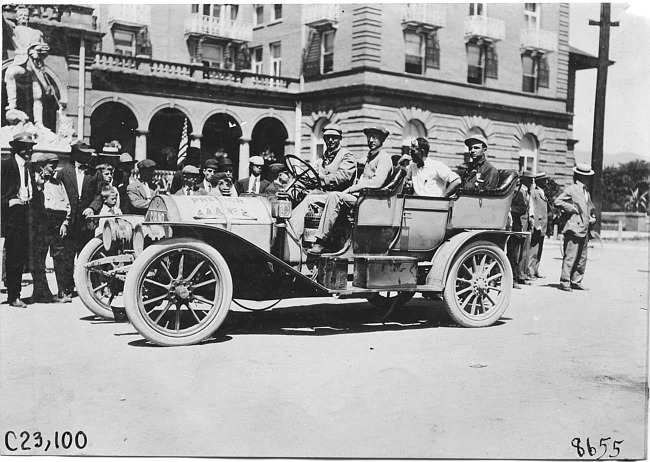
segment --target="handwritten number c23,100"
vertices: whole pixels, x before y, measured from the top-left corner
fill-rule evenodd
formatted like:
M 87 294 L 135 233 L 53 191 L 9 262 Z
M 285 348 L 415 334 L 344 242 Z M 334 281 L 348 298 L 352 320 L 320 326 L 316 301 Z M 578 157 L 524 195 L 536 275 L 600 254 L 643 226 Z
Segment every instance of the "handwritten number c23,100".
M 580 458 L 587 456 L 588 457 L 594 457 L 598 454 L 601 454 L 596 459 L 602 459 L 606 454 L 610 458 L 617 458 L 620 454 L 620 449 L 619 445 L 625 441 L 623 440 L 614 440 L 611 446 L 611 451 L 608 455 L 609 448 L 609 444 L 612 438 L 608 437 L 606 438 L 601 438 L 598 447 L 591 445 L 589 437 L 587 438 L 585 444 L 581 445 L 581 438 L 574 438 L 571 442 L 572 447 L 576 448 L 577 453 Z
M 80 431 L 73 435 L 70 431 L 60 433 L 56 431 L 52 440 L 48 438 L 44 438 L 40 431 L 32 434 L 24 430 L 18 434 L 13 431 L 7 431 L 4 436 L 4 441 L 5 447 L 9 452 L 22 451 L 30 451 L 34 449 L 42 449 L 46 452 L 52 447 L 56 449 L 69 449 L 73 448 L 80 449 L 84 449 L 87 444 L 87 438 L 84 432 Z

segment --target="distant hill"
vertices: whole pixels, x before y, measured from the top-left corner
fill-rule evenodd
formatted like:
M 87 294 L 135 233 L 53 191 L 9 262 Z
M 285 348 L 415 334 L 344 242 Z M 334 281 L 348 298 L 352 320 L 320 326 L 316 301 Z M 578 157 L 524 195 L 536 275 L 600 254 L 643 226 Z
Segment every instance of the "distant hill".
M 636 153 L 628 152 L 621 152 L 616 154 L 606 153 L 604 155 L 604 167 L 613 166 L 617 166 L 622 163 L 627 163 L 632 161 L 643 160 L 650 162 L 650 156 L 642 156 Z M 591 157 L 591 151 L 585 151 L 575 150 L 575 157 L 577 162 L 581 162 L 590 163 Z

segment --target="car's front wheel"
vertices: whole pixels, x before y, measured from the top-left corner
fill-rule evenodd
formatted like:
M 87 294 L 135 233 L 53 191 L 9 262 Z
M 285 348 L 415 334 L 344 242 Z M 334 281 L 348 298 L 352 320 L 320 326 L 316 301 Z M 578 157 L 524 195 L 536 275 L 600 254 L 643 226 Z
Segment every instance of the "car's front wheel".
M 443 293 L 443 298 L 449 315 L 458 324 L 464 327 L 485 327 L 494 324 L 502 315 L 508 306 L 512 290 L 513 279 L 512 272 L 506 255 L 500 247 L 488 241 L 477 241 L 466 245 L 455 257 L 450 270 Z
M 218 251 L 205 243 L 197 240 L 184 238 L 173 238 L 146 248 L 137 258 L 128 274 L 125 285 L 125 306 L 128 317 L 135 328 L 148 340 L 161 346 L 178 346 L 195 344 L 212 335 L 223 322 L 228 312 L 232 299 L 233 287 L 232 278 L 226 262 Z

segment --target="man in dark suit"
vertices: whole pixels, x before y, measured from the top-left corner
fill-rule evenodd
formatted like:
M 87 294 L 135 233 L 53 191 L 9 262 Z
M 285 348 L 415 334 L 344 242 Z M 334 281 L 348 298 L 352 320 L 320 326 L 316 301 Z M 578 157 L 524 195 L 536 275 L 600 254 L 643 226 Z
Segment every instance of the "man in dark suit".
M 508 239 L 506 252 L 513 272 L 513 288 L 520 288 L 519 284 L 529 285 L 533 284 L 527 278 L 527 265 L 523 262 L 527 261 L 524 250 L 525 246 L 526 238 L 517 235 L 513 235 Z M 518 181 L 519 187 L 514 196 L 511 205 L 510 211 L 512 222 L 512 231 L 525 232 L 529 230 L 528 226 L 529 222 L 529 192 L 528 187 L 521 178 Z M 532 175 L 528 173 L 521 175 L 527 178 L 532 178 Z
M 29 225 L 30 205 L 35 187 L 33 173 L 29 171 L 28 164 L 31 158 L 35 142 L 31 133 L 18 133 L 10 143 L 13 156 L 1 162 L 1 189 L 2 235 L 5 239 L 4 248 L 6 259 L 6 284 L 8 296 L 7 302 L 12 306 L 22 308 L 27 306 L 20 298 L 22 276 L 29 253 Z
M 533 211 L 533 226 L 531 230 L 531 234 L 528 272 L 531 279 L 543 278 L 546 277 L 539 274 L 539 264 L 543 249 L 543 245 L 547 230 L 549 206 L 544 188 L 547 176 L 545 172 L 539 172 L 535 177 L 535 183 L 531 189 L 531 204 Z
M 94 150 L 84 142 L 80 141 L 71 147 L 70 163 L 62 168 L 56 176 L 56 180 L 64 185 L 71 208 L 71 218 L 68 228 L 68 233 L 64 240 L 65 250 L 72 256 L 79 253 L 94 236 L 94 230 L 90 222 L 87 218 L 98 213 L 101 207 L 101 201 L 97 201 L 98 183 L 98 177 L 90 164 Z M 63 292 L 69 296 L 71 295 L 74 287 L 73 273 L 65 275 L 65 285 Z
M 254 156 L 249 159 L 249 177 L 239 180 L 235 184 L 235 188 L 238 194 L 238 195 L 245 194 L 265 194 L 266 190 L 271 184 L 268 180 L 266 180 L 261 177 L 262 169 L 264 165 L 264 159 L 259 156 Z

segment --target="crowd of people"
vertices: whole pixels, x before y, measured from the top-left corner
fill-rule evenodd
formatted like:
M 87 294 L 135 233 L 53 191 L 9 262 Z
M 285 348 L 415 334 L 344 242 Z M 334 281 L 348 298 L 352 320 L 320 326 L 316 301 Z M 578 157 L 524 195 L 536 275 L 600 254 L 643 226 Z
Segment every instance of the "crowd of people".
M 20 133 L 11 140 L 12 156 L 2 162 L 2 235 L 4 239 L 6 301 L 12 306 L 24 308 L 28 303 L 67 303 L 76 295 L 73 274 L 75 257 L 102 228 L 100 220 L 123 214 L 144 214 L 156 194 L 236 196 L 251 194 L 274 196 L 285 194 L 294 182 L 291 173 L 283 163 L 266 164 L 262 155 L 249 158 L 249 177 L 234 180 L 232 161 L 226 157 L 201 159 L 201 150 L 190 146 L 185 160 L 168 183 L 156 178 L 156 162 L 148 158 L 137 162 L 127 153 L 98 153 L 81 140 L 71 147 L 69 164 L 57 170 L 59 160 L 56 154 L 42 152 L 32 156 L 35 139 L 28 133 Z M 424 137 L 412 141 L 407 155 L 392 156 L 382 147 L 389 134 L 385 128 L 373 126 L 364 129 L 369 150 L 363 168 L 359 169 L 355 155 L 341 145 L 343 133 L 341 126 L 332 123 L 322 127 L 326 150 L 314 167 L 321 186 L 307 193 L 295 206 L 288 222 L 289 234 L 298 242 L 302 241 L 306 214 L 320 216 L 315 242 L 307 251 L 318 256 L 327 250 L 334 225 L 342 211 L 353 209 L 361 190 L 382 188 L 397 169 L 405 169 L 404 189 L 410 194 L 433 197 L 452 197 L 460 189 L 469 193 L 498 188 L 500 172 L 487 160 L 488 142 L 483 135 L 470 135 L 465 140 L 470 160 L 461 175 L 430 155 L 430 144 Z M 544 172 L 534 175 L 524 172 L 520 176 L 510 211 L 508 229 L 527 234 L 513 234 L 508 241 L 507 254 L 513 273 L 514 288 L 544 277 L 539 271 L 551 205 Z M 554 204 L 568 216 L 565 227 L 565 254 L 560 282 L 562 290 L 588 290 L 582 285 L 590 227 L 594 222 L 594 207 L 588 192 L 589 179 L 593 172 L 589 166 L 580 164 L 574 168 L 574 183 L 557 197 Z M 51 292 L 46 278 L 45 261 L 48 251 L 53 261 L 58 291 Z M 21 298 L 22 277 L 25 267 L 32 273 L 33 293 L 27 301 Z

